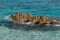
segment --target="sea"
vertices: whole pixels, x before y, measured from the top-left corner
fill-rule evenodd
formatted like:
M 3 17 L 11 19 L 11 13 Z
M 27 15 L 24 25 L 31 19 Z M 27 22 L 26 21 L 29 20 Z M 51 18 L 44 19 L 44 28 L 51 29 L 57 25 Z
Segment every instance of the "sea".
M 35 15 L 38 16 L 44 16 L 51 17 L 59 19 L 60 17 L 60 0 L 0 0 L 0 40 L 60 40 L 60 25 L 59 27 L 57 26 L 49 26 L 47 27 L 43 25 L 41 26 L 34 25 L 36 26 L 26 25 L 15 25 L 13 28 L 12 23 L 12 22 L 5 19 L 5 17 L 8 17 L 8 15 L 15 14 L 17 12 L 22 12 L 26 14 L 31 14 L 35 16 Z

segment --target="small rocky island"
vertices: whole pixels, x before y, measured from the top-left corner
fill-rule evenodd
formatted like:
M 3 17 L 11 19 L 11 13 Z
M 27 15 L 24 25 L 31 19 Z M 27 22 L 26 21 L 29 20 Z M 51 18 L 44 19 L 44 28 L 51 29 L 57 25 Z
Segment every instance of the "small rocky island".
M 13 19 L 13 23 L 16 24 L 16 23 L 19 24 L 25 24 L 23 23 L 27 24 L 38 25 L 46 24 L 50 24 L 54 25 L 54 24 L 58 23 L 58 21 L 53 19 L 51 19 L 45 16 L 34 16 L 31 14 L 27 14 L 23 13 L 19 12 L 21 13 L 17 12 L 16 14 L 12 14 L 10 17 Z

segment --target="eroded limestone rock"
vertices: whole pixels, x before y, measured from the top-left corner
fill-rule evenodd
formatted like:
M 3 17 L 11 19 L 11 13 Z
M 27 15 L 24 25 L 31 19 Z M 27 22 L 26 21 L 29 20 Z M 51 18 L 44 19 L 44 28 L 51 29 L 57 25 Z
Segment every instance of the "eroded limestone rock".
M 33 22 L 33 23 L 38 25 L 45 24 L 54 24 L 58 22 L 55 20 L 49 19 L 48 17 L 44 16 L 34 16 L 31 14 L 18 13 L 11 15 L 12 18 L 14 23 L 22 23 L 29 22 Z

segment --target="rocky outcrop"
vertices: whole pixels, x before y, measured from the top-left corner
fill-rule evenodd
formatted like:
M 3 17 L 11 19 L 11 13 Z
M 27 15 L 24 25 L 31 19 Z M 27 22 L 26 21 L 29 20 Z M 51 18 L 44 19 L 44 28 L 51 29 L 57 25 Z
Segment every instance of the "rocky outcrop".
M 44 24 L 54 24 L 58 21 L 54 20 L 53 20 L 45 16 L 34 16 L 31 14 L 18 13 L 11 15 L 11 19 L 12 18 L 14 23 L 18 23 L 19 25 L 19 23 L 32 22 L 35 24 L 39 25 Z

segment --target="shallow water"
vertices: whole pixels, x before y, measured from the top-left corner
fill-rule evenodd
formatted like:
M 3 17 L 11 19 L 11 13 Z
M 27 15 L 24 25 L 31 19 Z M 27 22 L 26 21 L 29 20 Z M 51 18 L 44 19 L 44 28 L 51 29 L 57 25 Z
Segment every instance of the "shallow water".
M 37 26 L 23 25 L 18 25 L 15 27 L 12 26 L 11 22 L 4 19 L 4 17 L 9 15 L 12 14 L 16 14 L 14 13 L 18 12 L 31 13 L 33 15 L 44 16 L 53 17 L 60 18 L 60 0 L 23 0 L 25 1 L 21 0 L 0 0 L 0 40 L 60 40 L 60 27 L 56 27 L 48 26 L 50 27 L 40 26 L 40 27 L 36 25 Z

